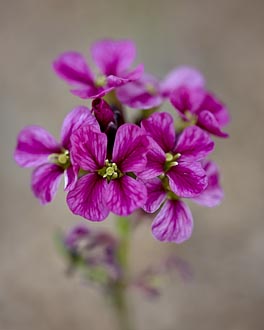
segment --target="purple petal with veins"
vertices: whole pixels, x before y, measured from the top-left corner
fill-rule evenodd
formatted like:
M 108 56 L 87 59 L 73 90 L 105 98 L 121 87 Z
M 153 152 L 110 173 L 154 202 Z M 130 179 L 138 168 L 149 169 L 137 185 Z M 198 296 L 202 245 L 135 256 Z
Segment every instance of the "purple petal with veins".
M 178 139 L 177 144 L 174 151 L 181 154 L 180 161 L 198 161 L 206 157 L 209 153 L 213 151 L 214 147 L 214 143 L 208 134 L 198 127 L 194 126 L 190 126 L 185 129 L 181 134 Z
M 70 149 L 71 145 L 70 140 L 71 136 L 75 131 L 83 126 L 92 126 L 94 130 L 96 130 L 100 131 L 100 128 L 98 123 L 95 117 L 93 116 L 88 108 L 84 106 L 79 106 L 75 108 L 74 108 L 64 119 L 61 131 L 61 138 L 62 144 L 65 149 Z
M 156 178 L 154 178 L 150 180 L 145 180 L 143 181 L 147 189 L 147 198 L 146 202 L 143 207 L 144 211 L 148 213 L 153 213 L 157 211 L 166 198 L 166 193 L 164 189 L 163 185 L 160 179 Z
M 191 212 L 189 208 L 186 204 L 181 201 L 177 200 L 168 200 L 164 205 L 158 214 L 155 218 L 152 225 L 152 231 L 153 235 L 156 239 L 164 242 L 168 242 L 181 243 L 189 239 L 192 233 L 193 227 L 193 220 Z
M 78 130 L 72 135 L 71 140 L 72 145 L 71 154 L 72 163 L 77 165 L 84 170 L 89 171 L 94 171 L 98 170 L 103 167 L 106 159 L 107 137 L 104 133 L 99 132 L 93 130 L 93 127 L 89 126 L 85 126 Z
M 17 145 L 14 154 L 14 159 L 20 166 L 25 167 L 35 167 L 47 163 L 49 155 L 53 153 L 61 153 L 61 147 L 56 141 L 54 137 L 47 131 L 43 128 L 39 126 L 29 126 L 22 129 L 18 136 Z
M 164 151 L 164 152 L 168 152 L 172 150 L 175 144 L 175 131 L 173 117 L 168 113 L 163 112 L 161 113 L 155 113 L 153 114 L 148 118 L 142 121 L 141 124 L 142 128 L 145 130 L 146 134 L 150 135 L 154 140 Z
M 70 209 L 74 214 L 79 215 L 89 220 L 94 221 L 101 221 L 105 219 L 108 215 L 109 211 L 107 207 L 105 199 L 107 194 L 106 191 L 107 187 L 107 183 L 105 179 L 104 179 L 96 173 L 85 175 L 78 180 L 73 190 L 70 191 L 67 196 L 67 203 Z
M 208 184 L 208 180 L 205 172 L 200 163 L 198 162 L 188 163 L 182 162 L 175 166 L 171 167 L 167 173 L 171 190 L 178 196 L 187 198 L 196 196 L 200 194 L 206 188 Z
M 52 201 L 56 193 L 63 174 L 63 169 L 55 164 L 45 164 L 38 167 L 33 171 L 31 184 L 32 190 L 34 194 L 39 200 L 42 205 L 46 204 Z
M 107 205 L 110 210 L 114 213 L 120 215 L 129 215 L 137 209 L 143 206 L 146 200 L 147 196 L 147 191 L 145 185 L 140 181 L 128 176 L 124 176 L 119 179 L 110 181 L 108 186 L 107 197 Z

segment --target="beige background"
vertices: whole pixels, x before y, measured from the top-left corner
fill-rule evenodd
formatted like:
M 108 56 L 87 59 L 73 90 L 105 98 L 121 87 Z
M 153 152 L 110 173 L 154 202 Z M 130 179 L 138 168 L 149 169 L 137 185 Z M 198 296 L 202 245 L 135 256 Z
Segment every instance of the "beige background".
M 64 115 L 74 106 L 83 102 L 69 93 L 65 84 L 55 77 L 50 67 L 52 61 L 61 51 L 76 50 L 88 53 L 88 47 L 94 40 L 104 37 L 133 38 L 138 46 L 138 60 L 145 62 L 146 70 L 162 76 L 175 66 L 182 64 L 191 64 L 201 69 L 207 78 L 209 88 L 215 91 L 229 106 L 233 120 L 228 129 L 231 135 L 230 141 L 218 140 L 214 158 L 222 168 L 225 202 L 217 209 L 204 209 L 192 206 L 195 216 L 195 230 L 191 240 L 180 246 L 158 243 L 151 237 L 149 221 L 145 223 L 135 235 L 131 261 L 133 273 L 171 253 L 181 257 L 188 261 L 194 272 L 193 280 L 187 283 L 176 277 L 165 287 L 163 296 L 155 302 L 146 301 L 138 292 L 130 295 L 138 330 L 223 330 L 253 330 L 264 329 L 264 270 L 263 171 L 264 73 L 264 2 L 256 0 L 189 0 L 185 1 L 109 0 L 86 1 L 46 0 L 0 0 L 0 51 L 1 163 L 0 276 L 0 330 L 59 330 L 116 329 L 115 322 L 103 299 L 97 291 L 83 285 L 78 277 L 70 280 L 64 276 L 64 262 L 55 250 L 52 238 L 54 231 L 59 228 L 67 228 L 81 220 L 71 215 L 65 205 L 62 189 L 53 204 L 42 208 L 32 196 L 29 187 L 30 171 L 19 169 L 11 159 L 18 131 L 27 124 L 38 124 L 44 126 L 57 136 Z M 112 226 L 110 220 L 96 227 Z

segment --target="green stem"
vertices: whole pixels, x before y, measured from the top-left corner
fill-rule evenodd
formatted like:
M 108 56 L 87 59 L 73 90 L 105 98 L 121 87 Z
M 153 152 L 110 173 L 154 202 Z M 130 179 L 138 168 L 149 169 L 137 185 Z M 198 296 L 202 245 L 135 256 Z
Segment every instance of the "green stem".
M 119 322 L 120 330 L 133 330 L 129 313 L 129 306 L 128 308 L 126 293 L 128 285 L 128 254 L 130 242 L 131 231 L 132 227 L 129 219 L 120 217 L 117 221 L 117 229 L 119 237 L 119 244 L 118 255 L 119 263 L 121 267 L 121 277 L 114 285 L 112 291 L 112 298 L 118 320 Z

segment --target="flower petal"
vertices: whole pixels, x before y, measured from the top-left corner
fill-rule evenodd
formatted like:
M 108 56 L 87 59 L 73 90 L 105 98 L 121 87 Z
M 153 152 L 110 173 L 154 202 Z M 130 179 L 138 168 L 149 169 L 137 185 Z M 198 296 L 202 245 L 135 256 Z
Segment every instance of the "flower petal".
M 77 165 L 84 170 L 89 171 L 94 171 L 99 169 L 103 167 L 106 159 L 107 137 L 104 133 L 99 132 L 93 130 L 93 126 L 85 126 L 76 131 L 72 134 L 71 141 L 72 145 L 71 154 L 71 159 L 73 164 Z
M 116 134 L 115 142 L 113 150 L 113 162 L 116 162 L 122 172 L 138 172 L 142 171 L 145 167 L 147 161 L 146 154 L 149 149 L 149 140 L 146 136 L 143 130 L 139 127 L 133 124 L 125 124 L 120 126 Z
M 157 79 L 153 76 L 149 74 L 145 74 L 142 78 L 135 81 L 119 88 L 118 88 L 117 92 L 117 96 L 120 101 L 125 104 L 133 108 L 143 109 L 147 109 L 158 106 L 162 103 L 163 99 L 159 92 L 159 83 Z
M 98 123 L 95 117 L 93 116 L 88 108 L 84 106 L 79 106 L 75 108 L 65 117 L 62 127 L 61 132 L 61 140 L 62 144 L 65 149 L 70 149 L 71 146 L 70 139 L 71 136 L 74 132 L 75 131 L 83 126 L 92 126 L 94 130 L 96 130 L 100 131 L 100 128 Z
M 138 176 L 143 179 L 151 179 L 156 177 L 164 173 L 164 165 L 166 160 L 166 156 L 165 153 L 160 147 L 154 140 L 150 138 L 150 149 L 148 153 L 147 154 L 147 163 L 144 169 L 139 173 L 137 173 Z
M 57 165 L 53 164 L 45 164 L 38 167 L 33 171 L 32 176 L 31 187 L 34 194 L 39 200 L 41 204 L 45 204 L 51 202 L 54 198 L 56 193 L 63 174 L 63 169 Z
M 184 203 L 178 200 L 168 200 L 164 205 L 159 213 L 154 220 L 152 226 L 152 233 L 156 239 L 164 242 L 168 242 L 181 243 L 189 239 L 192 233 L 193 227 L 193 220 L 191 212 L 188 206 Z
M 60 145 L 56 141 L 54 137 L 47 131 L 43 128 L 38 126 L 28 126 L 23 129 L 18 135 L 17 144 L 14 154 L 14 159 L 20 166 L 25 167 L 35 167 L 43 164 L 48 162 L 48 156 L 53 153 L 60 153 L 61 149 Z
M 193 201 L 200 205 L 210 207 L 214 207 L 220 204 L 221 203 L 224 196 L 224 193 L 222 188 L 220 184 L 220 172 L 218 167 L 214 162 L 210 161 L 206 160 L 208 161 L 203 162 L 203 166 L 208 178 L 208 185 L 206 189 L 199 195 L 196 197 L 192 198 Z
M 164 151 L 164 152 L 168 152 L 172 150 L 174 146 L 175 142 L 175 131 L 173 117 L 168 113 L 163 112 L 161 113 L 155 113 L 153 114 L 148 118 L 142 121 L 141 124 L 142 127 L 148 135 L 150 135 L 154 140 Z
M 219 100 L 211 93 L 206 92 L 205 95 L 204 99 L 201 105 L 200 106 L 200 112 L 204 110 L 208 110 L 209 111 L 213 114 L 220 126 L 221 127 L 222 127 L 228 124 L 230 120 L 230 116 L 227 109 L 223 103 Z
M 147 191 L 145 185 L 141 182 L 126 175 L 118 179 L 110 181 L 108 187 L 108 194 L 107 205 L 110 210 L 114 213 L 118 215 L 129 215 L 137 209 L 143 206 L 146 200 L 147 196 Z
M 153 178 L 155 179 L 147 180 L 143 181 L 147 189 L 147 199 L 145 204 L 143 207 L 144 211 L 149 213 L 153 213 L 157 211 L 160 206 L 164 201 L 166 197 L 166 193 L 162 184 L 161 180 L 157 178 Z
M 193 88 L 202 87 L 204 87 L 205 83 L 205 80 L 201 72 L 194 68 L 186 66 L 182 66 L 182 67 L 177 68 L 170 72 L 164 79 L 161 84 L 161 89 L 164 96 L 168 96 L 170 95 L 172 91 L 181 86 L 185 86 Z
M 91 48 L 91 51 L 93 59 L 96 64 L 105 75 L 118 75 L 118 73 L 122 72 L 128 69 L 134 60 L 136 55 L 136 49 L 135 45 L 132 41 L 128 40 L 117 40 L 106 39 L 94 43 Z
M 53 66 L 55 72 L 60 78 L 64 80 L 71 85 L 74 85 L 80 87 L 92 85 L 94 84 L 94 76 L 87 64 L 85 59 L 81 53 L 71 51 L 73 52 L 66 52 L 62 54 L 54 61 Z
M 108 87 L 102 88 L 104 87 L 86 86 L 82 86 L 75 89 L 71 89 L 70 92 L 74 95 L 79 97 L 83 99 L 87 99 L 89 98 L 93 99 L 104 96 L 112 90 L 115 88 L 113 87 Z
M 105 202 L 106 194 L 106 180 L 97 174 L 95 173 L 85 175 L 78 180 L 73 190 L 70 191 L 67 196 L 67 203 L 70 209 L 74 214 L 79 215 L 89 220 L 94 221 L 102 221 L 108 216 L 109 212 Z
M 67 191 L 72 189 L 77 181 L 78 178 L 79 166 L 75 166 L 75 165 L 67 168 L 64 172 L 64 190 Z
M 185 116 L 185 112 L 187 111 L 192 114 L 195 115 L 203 101 L 205 97 L 205 91 L 201 88 L 190 88 L 186 86 L 180 86 L 172 92 L 170 96 L 170 100 L 172 104 L 179 113 L 184 119 L 188 120 L 189 119 Z
M 205 172 L 202 166 L 199 162 L 187 163 L 182 162 L 175 166 L 170 169 L 167 173 L 171 190 L 178 196 L 187 198 L 196 196 L 200 194 L 206 188 L 208 184 L 208 180 Z
M 215 135 L 219 137 L 226 138 L 229 136 L 228 133 L 226 133 L 222 131 L 220 126 L 215 117 L 211 112 L 205 110 L 199 113 L 197 125 L 204 129 L 210 133 Z
M 208 134 L 198 127 L 194 126 L 190 126 L 185 129 L 181 134 L 179 138 L 175 147 L 175 152 L 176 152 L 181 154 L 180 161 L 191 161 L 200 160 L 206 157 L 209 153 L 213 151 L 214 147 L 214 143 Z

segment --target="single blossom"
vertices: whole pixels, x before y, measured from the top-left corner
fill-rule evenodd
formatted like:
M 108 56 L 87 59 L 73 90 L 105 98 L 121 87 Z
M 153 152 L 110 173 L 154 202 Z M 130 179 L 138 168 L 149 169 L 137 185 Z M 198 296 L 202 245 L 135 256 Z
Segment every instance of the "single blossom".
M 63 240 L 63 244 L 69 256 L 71 267 L 78 267 L 82 260 L 82 268 L 84 263 L 89 270 L 100 269 L 105 272 L 105 275 L 108 280 L 117 280 L 121 273 L 121 269 L 116 256 L 117 256 L 118 241 L 110 234 L 104 231 L 98 231 L 92 230 L 83 225 L 75 225 L 65 236 Z
M 70 152 L 71 154 L 71 142 L 70 137 L 75 130 L 85 125 L 91 126 L 95 129 L 99 130 L 99 126 L 95 118 L 91 113 L 89 109 L 83 106 L 79 106 L 72 110 L 65 118 L 62 126 L 60 143 L 59 144 L 50 133 L 40 126 L 30 126 L 26 127 L 19 133 L 16 148 L 14 154 L 15 161 L 22 167 L 30 167 L 34 168 L 32 175 L 31 187 L 34 194 L 43 205 L 52 201 L 56 193 L 63 174 L 65 174 L 65 189 L 68 190 L 73 187 L 77 178 L 78 166 L 72 166 Z
M 95 75 L 88 65 L 83 55 L 74 51 L 64 53 L 57 58 L 53 63 L 53 67 L 57 75 L 68 83 L 72 87 L 71 92 L 75 95 L 85 99 L 90 98 L 95 98 L 103 96 L 114 89 L 137 79 L 143 74 L 143 65 L 139 65 L 134 69 L 130 71 L 130 67 L 136 56 L 136 49 L 134 43 L 128 40 L 120 40 L 118 41 L 107 39 L 93 43 L 91 50 L 91 55 L 99 70 L 99 74 Z
M 148 74 L 144 74 L 141 78 L 135 81 L 125 85 L 117 89 L 117 95 L 120 101 L 125 104 L 132 108 L 143 109 L 147 109 L 157 107 L 161 105 L 163 101 L 169 97 L 173 90 L 183 85 L 191 87 L 203 87 L 205 83 L 204 79 L 201 73 L 197 70 L 193 68 L 184 66 L 172 70 L 162 81 L 160 81 L 152 75 Z
M 173 119 L 171 115 L 167 113 L 156 113 L 141 122 L 142 127 L 152 140 L 152 146 L 147 156 L 148 162 L 145 170 L 140 175 L 141 178 L 146 179 L 162 176 L 167 178 L 172 191 L 178 196 L 183 197 L 193 197 L 199 195 L 207 187 L 208 181 L 206 173 L 200 162 L 214 149 L 214 144 L 209 135 L 198 127 L 194 126 L 188 127 L 178 136 L 176 136 Z
M 224 104 L 219 101 L 212 93 L 210 93 L 203 88 L 195 88 L 183 85 L 173 91 L 170 97 L 170 100 L 172 104 L 178 112 L 184 121 L 194 124 L 206 131 L 219 137 L 225 138 L 228 137 L 228 134 L 222 131 L 222 128 L 229 123 L 230 119 L 228 111 Z
M 118 128 L 116 135 L 111 159 L 107 159 L 107 138 L 106 134 L 96 131 L 89 127 L 84 127 L 76 131 L 72 136 L 72 157 L 73 163 L 80 167 L 86 174 L 81 177 L 77 182 L 74 188 L 68 193 L 67 200 L 68 205 L 72 212 L 89 220 L 96 221 L 102 221 L 107 217 L 110 211 L 119 215 L 128 215 L 138 208 L 143 206 L 147 197 L 146 189 L 143 183 L 135 179 L 135 175 L 139 172 L 143 171 L 146 165 L 146 155 L 149 145 L 149 141 L 142 130 L 138 126 L 131 124 L 124 124 Z
M 193 219 L 192 214 L 187 204 L 174 194 L 165 176 L 160 178 L 153 178 L 149 180 L 143 180 L 147 189 L 147 199 L 143 209 L 148 213 L 153 213 L 159 210 L 159 212 L 152 222 L 152 232 L 154 237 L 159 240 L 162 241 L 181 243 L 190 238 L 193 230 Z M 217 166 L 214 162 L 205 159 L 202 164 L 208 178 L 208 185 L 204 191 L 196 197 L 189 198 L 194 202 L 203 206 L 212 207 L 219 205 L 223 198 L 223 191 L 220 185 L 219 174 L 219 170 Z

